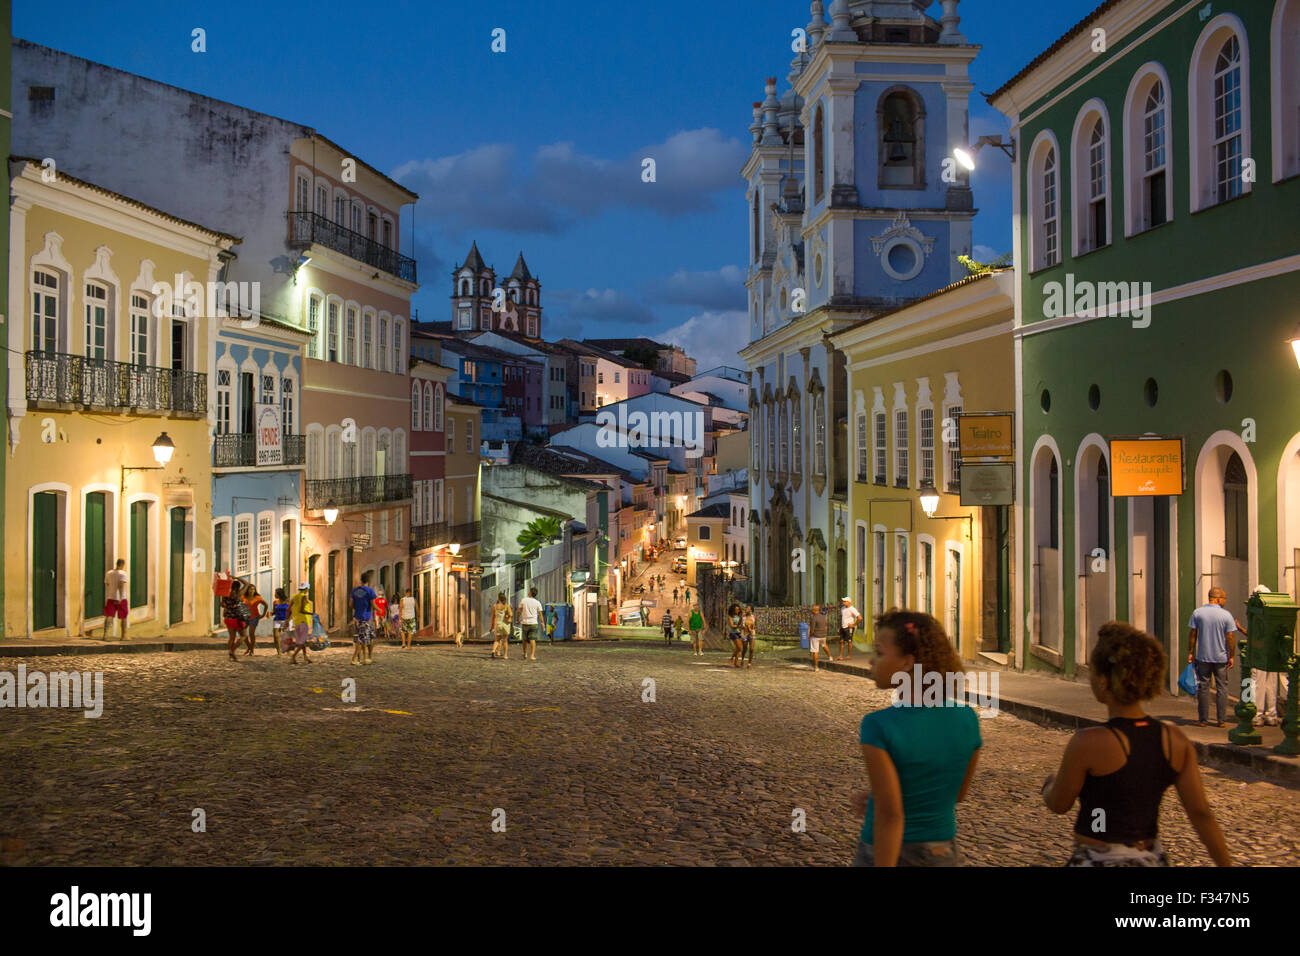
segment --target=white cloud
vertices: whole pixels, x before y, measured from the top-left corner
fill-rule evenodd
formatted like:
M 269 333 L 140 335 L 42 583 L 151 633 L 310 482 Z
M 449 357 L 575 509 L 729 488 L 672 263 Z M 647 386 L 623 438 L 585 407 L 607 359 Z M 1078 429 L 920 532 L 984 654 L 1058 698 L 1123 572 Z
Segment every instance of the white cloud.
M 697 368 L 703 370 L 722 365 L 744 368 L 744 364 L 739 358 L 737 352 L 748 343 L 748 312 L 741 311 L 707 311 L 692 317 L 682 324 L 658 334 L 655 340 L 680 346 L 691 357 L 697 359 Z
M 746 306 L 745 273 L 739 266 L 728 265 L 716 270 L 695 272 L 680 270 L 666 280 L 656 283 L 650 290 L 650 294 L 658 301 L 671 304 L 684 305 L 714 311 L 732 311 Z

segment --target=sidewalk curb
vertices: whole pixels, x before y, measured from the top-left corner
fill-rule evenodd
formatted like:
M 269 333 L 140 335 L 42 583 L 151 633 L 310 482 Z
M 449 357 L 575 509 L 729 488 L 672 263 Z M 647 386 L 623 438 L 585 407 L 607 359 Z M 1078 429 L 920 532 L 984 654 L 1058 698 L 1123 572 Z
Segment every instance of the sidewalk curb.
M 1226 742 L 1214 744 L 1192 739 L 1201 763 L 1212 763 L 1247 769 L 1278 785 L 1300 790 L 1300 758 L 1288 758 L 1275 754 L 1269 748 L 1243 746 Z M 1103 721 L 1037 704 L 1001 696 L 998 701 L 999 709 L 1017 717 L 1045 726 L 1074 730 L 1103 725 Z M 861 665 L 838 662 L 822 663 L 818 667 L 865 678 L 870 676 Z M 802 656 L 785 658 L 789 662 L 807 663 L 809 658 Z

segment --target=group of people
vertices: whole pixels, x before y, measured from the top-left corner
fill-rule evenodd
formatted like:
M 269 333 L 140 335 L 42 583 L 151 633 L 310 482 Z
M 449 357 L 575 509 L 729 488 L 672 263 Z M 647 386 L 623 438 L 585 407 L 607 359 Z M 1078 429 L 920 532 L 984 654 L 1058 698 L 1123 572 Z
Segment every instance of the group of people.
M 232 577 L 227 579 L 229 589 L 220 599 L 223 621 L 228 634 L 228 652 L 230 660 L 237 660 L 236 649 L 242 641 L 245 657 L 254 654 L 259 627 L 266 620 L 271 626 L 263 636 L 269 637 L 278 654 L 289 653 L 290 663 L 296 663 L 300 653 L 305 663 L 310 663 L 308 652 L 313 632 L 323 633 L 312 602 L 310 584 L 301 582 L 291 598 L 284 588 L 276 588 L 270 606 L 258 592 L 254 583 Z M 390 636 L 389 618 L 391 613 L 394 629 L 401 635 L 401 647 L 408 650 L 417 628 L 417 607 L 411 590 L 406 588 L 400 601 L 390 609 L 387 599 L 370 585 L 371 573 L 367 570 L 349 596 L 352 608 L 353 665 L 373 664 L 373 642 L 378 634 L 387 640 Z M 323 637 L 314 647 L 319 650 L 328 645 L 328 637 Z
M 674 620 L 671 611 L 665 610 L 661 620 L 661 624 L 666 644 L 671 646 L 675 640 L 679 640 L 689 630 L 693 655 L 702 656 L 703 652 L 703 639 L 704 621 L 699 609 L 695 607 L 691 611 L 688 619 L 684 619 L 679 612 Z
M 809 629 L 809 647 L 813 662 L 813 670 L 817 671 L 821 653 L 824 649 L 828 661 L 851 659 L 854 632 L 864 617 L 848 597 L 842 597 L 838 616 L 839 656 L 832 658 L 829 635 L 829 615 L 831 610 L 830 606 L 812 605 L 810 619 L 807 625 Z
M 513 629 L 513 624 L 517 619 L 520 629 L 524 661 L 536 661 L 536 649 L 539 630 L 544 627 L 549 642 L 553 643 L 558 622 L 558 615 L 554 608 L 543 606 L 538 599 L 538 588 L 532 587 L 512 612 L 505 593 L 501 592 L 492 608 L 490 622 L 490 629 L 493 639 L 490 659 L 508 659 L 509 642 Z
M 1078 731 L 1067 745 L 1058 771 L 1046 779 L 1039 791 L 1048 810 L 1064 815 L 1078 802 L 1069 866 L 1168 866 L 1158 832 L 1159 807 L 1166 789 L 1175 787 L 1191 825 L 1217 865 L 1232 865 L 1225 839 L 1205 796 L 1193 744 L 1178 727 L 1148 716 L 1142 705 L 1162 692 L 1169 661 L 1160 641 L 1124 622 L 1112 621 L 1102 626 L 1088 663 L 1092 694 L 1110 713 L 1106 725 Z M 850 805 L 864 821 L 853 865 L 956 866 L 962 859 L 956 840 L 956 805 L 968 798 L 982 745 L 978 714 L 962 700 L 919 704 L 920 688 L 863 717 L 858 733 L 871 790 L 852 795 Z M 932 673 L 948 688 L 946 675 L 964 670 L 954 645 L 937 620 L 925 613 L 894 609 L 875 619 L 873 680 L 879 689 L 910 687 L 918 667 L 925 683 Z M 1208 615 L 1193 616 L 1193 625 L 1205 642 Z

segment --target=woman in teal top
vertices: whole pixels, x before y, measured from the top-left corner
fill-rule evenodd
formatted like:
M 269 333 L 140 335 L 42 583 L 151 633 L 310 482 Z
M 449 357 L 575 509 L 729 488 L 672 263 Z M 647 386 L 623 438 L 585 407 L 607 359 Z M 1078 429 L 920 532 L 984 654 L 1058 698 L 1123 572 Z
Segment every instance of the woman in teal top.
M 853 866 L 956 866 L 961 861 L 956 842 L 956 803 L 966 799 L 982 743 L 977 713 L 964 702 L 921 693 L 937 677 L 940 686 L 946 686 L 946 674 L 962 671 L 961 661 L 939 622 L 927 614 L 895 610 L 878 617 L 875 626 L 875 660 L 873 676 L 878 688 L 895 690 L 893 704 L 863 717 L 859 733 L 872 789 L 855 793 L 851 799 L 856 812 L 865 818 Z M 919 667 L 923 687 L 912 688 Z

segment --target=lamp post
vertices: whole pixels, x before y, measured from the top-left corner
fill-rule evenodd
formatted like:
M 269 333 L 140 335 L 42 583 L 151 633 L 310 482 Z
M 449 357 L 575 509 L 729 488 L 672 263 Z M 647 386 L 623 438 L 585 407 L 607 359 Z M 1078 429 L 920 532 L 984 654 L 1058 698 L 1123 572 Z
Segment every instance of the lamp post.
M 1014 140 L 1003 141 L 1001 136 L 986 135 L 979 138 L 976 143 L 966 148 L 956 148 L 953 152 L 953 158 L 967 171 L 973 171 L 976 167 L 975 157 L 986 145 L 1001 149 L 1013 163 L 1016 157 L 1016 144 Z

